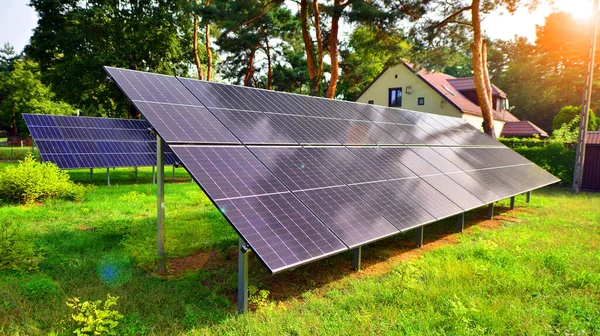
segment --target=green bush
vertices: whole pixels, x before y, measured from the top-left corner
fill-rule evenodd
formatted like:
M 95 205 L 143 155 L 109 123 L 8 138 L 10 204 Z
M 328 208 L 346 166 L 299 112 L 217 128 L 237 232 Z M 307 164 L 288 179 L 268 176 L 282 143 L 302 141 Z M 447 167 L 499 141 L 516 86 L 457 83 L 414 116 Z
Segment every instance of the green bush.
M 568 124 L 573 120 L 580 115 L 581 110 L 581 106 L 573 106 L 569 105 L 561 108 L 558 114 L 554 117 L 553 122 L 553 130 L 557 130 L 564 124 Z M 590 109 L 589 111 L 588 128 L 589 131 L 593 131 L 597 130 L 598 126 L 598 119 L 593 111 Z M 577 124 L 575 124 L 570 127 L 577 127 Z
M 18 166 L 7 166 L 0 174 L 0 198 L 12 202 L 29 203 L 48 198 L 59 198 L 71 200 L 81 200 L 81 199 L 86 188 L 72 182 L 67 174 L 52 163 L 47 162 L 43 163 L 37 162 L 32 155 L 28 155 Z
M 19 272 L 25 272 L 37 270 L 40 261 L 42 257 L 40 253 L 33 242 L 24 238 L 15 231 L 9 229 L 7 225 L 2 225 L 0 228 L 0 269 L 6 269 Z
M 76 322 L 77 327 L 73 333 L 77 335 L 117 335 L 116 329 L 118 325 L 118 321 L 124 317 L 118 311 L 110 308 L 117 304 L 118 297 L 114 297 L 109 294 L 103 304 L 102 300 L 80 302 L 80 298 L 73 298 L 67 301 L 67 306 L 73 309 L 72 319 Z
M 59 287 L 57 283 L 51 279 L 47 277 L 43 276 L 39 276 L 23 284 L 22 285 L 21 290 L 24 295 L 30 299 L 37 300 L 45 299 L 54 296 L 58 294 Z

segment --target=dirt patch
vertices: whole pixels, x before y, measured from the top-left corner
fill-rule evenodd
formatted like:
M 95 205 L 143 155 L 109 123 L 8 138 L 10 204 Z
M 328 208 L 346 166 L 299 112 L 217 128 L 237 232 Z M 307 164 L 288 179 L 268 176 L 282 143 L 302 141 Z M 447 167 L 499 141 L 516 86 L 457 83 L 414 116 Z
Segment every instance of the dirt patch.
M 424 244 L 421 249 L 416 247 L 415 236 L 414 232 L 409 232 L 375 242 L 363 247 L 362 252 L 361 271 L 357 272 L 353 269 L 352 260 L 352 252 L 346 252 L 314 262 L 280 274 L 272 275 L 262 265 L 254 253 L 249 256 L 250 283 L 260 288 L 270 291 L 269 300 L 275 302 L 279 308 L 288 306 L 295 300 L 302 301 L 302 295 L 308 292 L 316 294 L 321 294 L 338 285 L 340 280 L 350 277 L 363 277 L 384 275 L 404 261 L 413 260 L 420 257 L 423 253 L 437 249 L 443 246 L 458 244 L 460 235 L 456 232 L 456 224 L 450 220 L 445 221 L 426 225 L 424 233 Z M 219 269 L 233 274 L 237 272 L 237 248 L 233 247 L 223 252 L 216 249 L 197 252 L 187 257 L 170 259 L 167 278 L 175 279 L 183 277 L 194 271 L 201 269 L 207 271 Z M 493 220 L 485 219 L 485 211 L 473 213 L 465 222 L 465 234 L 469 234 L 469 229 L 474 226 L 489 230 L 498 229 L 503 221 L 518 222 L 522 220 L 504 215 L 496 215 Z M 234 307 L 236 304 L 236 291 L 227 294 Z M 218 282 L 223 280 L 213 279 Z

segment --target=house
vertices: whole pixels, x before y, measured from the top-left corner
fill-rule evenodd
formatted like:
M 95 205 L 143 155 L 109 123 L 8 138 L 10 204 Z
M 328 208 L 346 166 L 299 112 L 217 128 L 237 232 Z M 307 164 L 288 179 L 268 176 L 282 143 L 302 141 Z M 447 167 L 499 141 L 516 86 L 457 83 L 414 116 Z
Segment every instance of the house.
M 502 131 L 501 136 L 506 138 L 517 137 L 521 138 L 532 137 L 547 138 L 548 134 L 543 130 L 536 125 L 529 121 L 509 121 L 504 124 Z
M 428 72 L 425 68 L 415 73 L 412 65 L 407 62 L 404 62 L 395 66 L 386 68 L 375 78 L 359 96 L 356 100 L 357 102 L 394 107 L 461 118 L 468 122 L 477 128 L 482 129 L 483 118 L 476 94 L 473 77 L 465 78 L 458 78 L 438 72 Z M 519 122 L 517 118 L 508 111 L 508 104 L 507 95 L 497 87 L 492 84 L 494 113 L 494 127 L 497 137 L 499 137 L 506 122 Z

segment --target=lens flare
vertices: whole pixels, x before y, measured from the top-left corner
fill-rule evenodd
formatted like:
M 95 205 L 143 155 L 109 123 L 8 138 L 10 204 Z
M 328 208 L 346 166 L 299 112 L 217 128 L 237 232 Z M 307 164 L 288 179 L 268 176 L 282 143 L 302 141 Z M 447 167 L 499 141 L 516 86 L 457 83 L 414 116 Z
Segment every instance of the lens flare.
M 132 276 L 132 263 L 128 256 L 118 252 L 111 252 L 102 256 L 98 262 L 97 267 L 97 272 L 98 276 L 103 283 L 112 286 L 120 286 L 128 282 Z

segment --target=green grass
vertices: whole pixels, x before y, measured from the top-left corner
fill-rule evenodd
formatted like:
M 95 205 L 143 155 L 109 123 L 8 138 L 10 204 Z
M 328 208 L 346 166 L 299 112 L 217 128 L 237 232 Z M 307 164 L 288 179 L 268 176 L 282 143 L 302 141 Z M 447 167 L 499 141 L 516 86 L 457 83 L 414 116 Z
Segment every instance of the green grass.
M 5 142 L 9 141 L 8 140 L 8 138 L 6 137 L 0 137 L 0 143 Z
M 9 146 L 0 146 L 0 161 L 17 160 L 21 160 L 27 155 L 32 152 L 31 147 Z M 33 151 L 35 156 L 39 158 L 39 153 L 35 147 Z
M 34 241 L 44 254 L 39 271 L 32 273 L 0 272 L 0 334 L 70 334 L 70 313 L 64 301 L 71 297 L 92 300 L 105 299 L 107 292 L 120 297 L 117 307 L 125 317 L 120 323 L 119 335 L 150 334 L 257 334 L 262 335 L 413 334 L 600 334 L 600 213 L 600 195 L 586 194 L 575 196 L 563 190 L 547 189 L 534 193 L 532 204 L 525 204 L 523 196 L 517 199 L 517 211 L 508 212 L 506 200 L 496 210 L 504 219 L 501 226 L 493 229 L 479 228 L 487 209 L 467 213 L 467 230 L 461 234 L 453 234 L 456 223 L 454 218 L 426 227 L 426 246 L 420 251 L 413 249 L 412 234 L 401 235 L 368 245 L 363 251 L 363 272 L 351 271 L 351 255 L 346 253 L 301 267 L 272 277 L 251 254 L 250 284 L 271 293 L 266 300 L 254 299 L 253 311 L 243 316 L 235 314 L 237 236 L 195 184 L 189 183 L 166 183 L 166 243 L 168 256 L 172 258 L 191 256 L 183 266 L 175 259 L 170 268 L 190 269 L 163 279 L 152 275 L 155 261 L 155 187 L 151 184 L 132 184 L 126 169 L 111 172 L 111 181 L 120 181 L 118 186 L 103 187 L 103 173 L 95 174 L 97 186 L 91 187 L 81 203 L 51 200 L 32 206 L 0 205 L 0 220 Z M 58 287 L 55 294 L 38 299 L 24 285 L 41 279 L 52 279 Z M 106 266 L 113 264 L 121 280 L 113 284 L 104 278 Z M 71 176 L 81 182 L 87 181 L 86 171 L 72 171 Z M 150 173 L 147 169 L 140 171 L 140 180 L 148 180 Z M 188 180 L 181 172 L 180 182 Z M 439 244 L 440 240 L 457 243 Z

